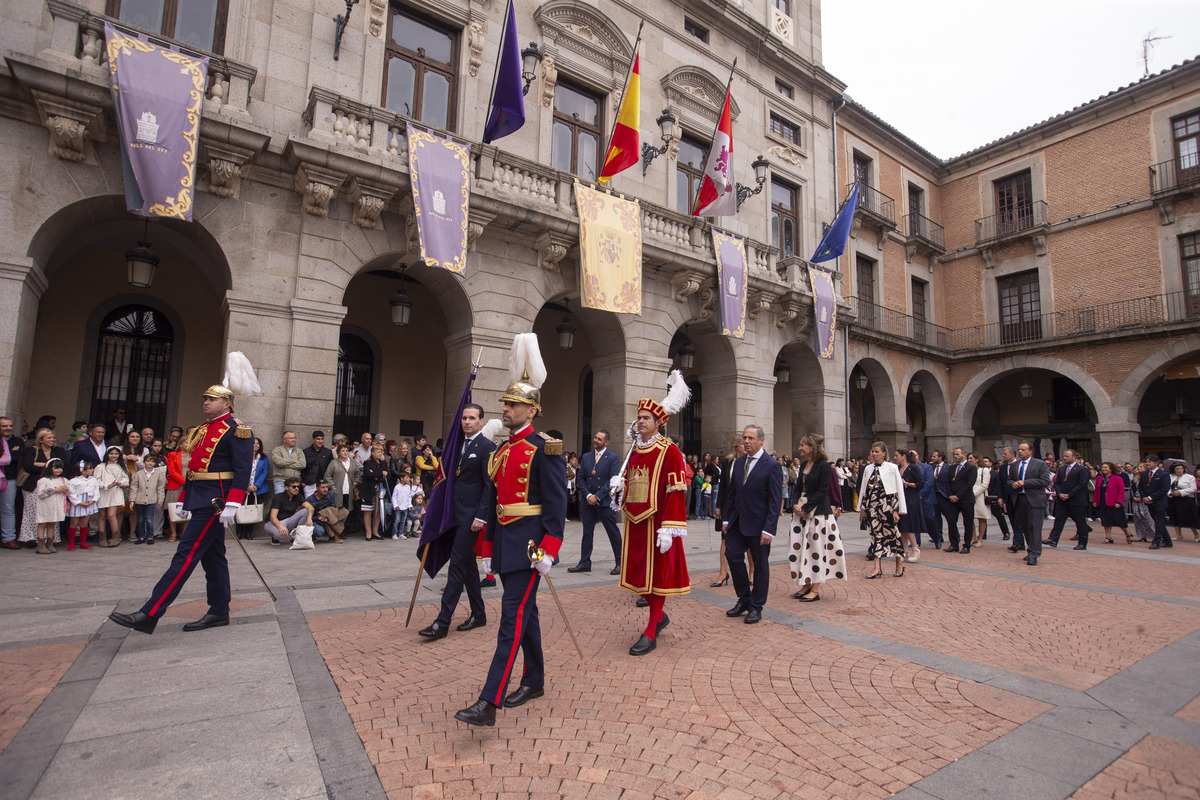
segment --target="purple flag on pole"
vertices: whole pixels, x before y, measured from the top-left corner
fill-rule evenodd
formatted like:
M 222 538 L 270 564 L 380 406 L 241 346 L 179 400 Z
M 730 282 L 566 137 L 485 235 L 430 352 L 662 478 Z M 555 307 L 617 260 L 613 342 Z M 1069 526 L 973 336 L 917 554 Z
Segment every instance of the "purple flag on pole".
M 822 359 L 833 360 L 836 327 L 836 315 L 837 309 L 834 286 L 831 274 L 823 269 L 809 266 L 809 273 L 814 299 L 814 312 L 816 320 L 816 352 Z
M 429 554 L 425 560 L 425 570 L 431 579 L 449 559 L 453 545 L 453 537 L 443 535 L 453 528 L 453 497 L 455 472 L 447 469 L 447 463 L 455 464 L 464 439 L 460 422 L 465 406 L 471 403 L 473 383 L 478 369 L 477 365 L 472 368 L 451 427 L 444 437 L 442 456 L 437 469 L 433 487 L 427 500 L 425 517 L 416 556 L 421 557 L 422 548 L 429 547 Z
M 207 76 L 208 56 L 194 57 L 160 47 L 122 32 L 106 21 L 105 27 L 108 61 L 122 149 L 125 190 L 128 210 L 136 214 L 192 220 L 197 140 Z
M 718 308 L 722 335 L 742 339 L 745 335 L 748 270 L 748 266 L 745 255 L 744 240 L 713 228 L 712 235 L 717 264 L 717 286 L 719 294 Z
M 489 143 L 512 133 L 521 128 L 525 121 L 524 97 L 521 60 L 513 2 L 509 0 L 500 47 L 489 112 L 482 139 L 484 143 Z
M 408 124 L 407 131 L 411 182 L 420 248 L 421 259 L 427 266 L 440 267 L 462 275 L 466 267 L 469 181 L 469 147 L 448 137 L 442 138 Z

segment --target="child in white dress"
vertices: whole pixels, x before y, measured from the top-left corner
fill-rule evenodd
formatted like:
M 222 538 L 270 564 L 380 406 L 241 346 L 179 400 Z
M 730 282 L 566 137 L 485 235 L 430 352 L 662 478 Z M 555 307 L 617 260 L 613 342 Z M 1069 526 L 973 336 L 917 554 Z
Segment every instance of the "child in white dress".
M 93 466 L 84 460 L 72 465 L 72 477 L 68 483 L 68 499 L 71 505 L 68 514 L 70 520 L 68 531 L 68 551 L 74 551 L 76 532 L 79 531 L 81 549 L 92 549 L 88 543 L 88 518 L 98 511 L 99 483 L 93 475 Z
M 35 489 L 36 505 L 35 517 L 37 525 L 37 554 L 51 554 L 56 552 L 53 545 L 57 525 L 65 519 L 66 497 L 68 490 L 68 482 L 63 476 L 63 465 L 61 459 L 53 458 L 47 462 L 43 473 L 43 477 L 39 479 Z
M 129 486 L 129 474 L 122 460 L 121 448 L 110 445 L 105 454 L 105 459 L 93 473 L 99 485 L 99 496 L 98 500 L 99 516 L 98 521 L 99 537 L 98 544 L 102 547 L 117 547 L 120 540 L 120 524 L 117 512 L 125 503 L 124 489 Z

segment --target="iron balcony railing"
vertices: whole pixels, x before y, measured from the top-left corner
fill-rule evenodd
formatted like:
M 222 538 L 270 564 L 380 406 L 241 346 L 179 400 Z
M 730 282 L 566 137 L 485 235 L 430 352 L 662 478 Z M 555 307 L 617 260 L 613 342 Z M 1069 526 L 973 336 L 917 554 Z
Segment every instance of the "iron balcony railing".
M 1177 190 L 1200 185 L 1200 155 L 1189 153 L 1172 160 L 1162 162 L 1149 167 L 1151 192 L 1155 194 Z
M 1047 203 L 1041 200 L 1021 205 L 997 214 L 977 220 L 975 224 L 976 244 L 1022 232 L 1047 225 Z
M 869 212 L 895 226 L 895 203 L 893 199 L 874 188 L 864 182 L 860 182 L 857 206 L 857 210 Z M 848 192 L 855 184 L 849 184 L 846 188 Z
M 943 252 L 945 248 L 945 235 L 944 228 L 921 214 L 911 213 L 905 216 L 903 228 L 907 237 L 921 239 Z
M 959 352 L 1133 330 L 1157 325 L 1200 320 L 1200 293 L 1175 292 L 1080 308 L 1066 309 L 1009 321 L 953 330 L 877 305 L 850 298 L 850 306 L 858 317 L 854 325 L 861 330 L 910 339 L 915 343 L 951 352 Z

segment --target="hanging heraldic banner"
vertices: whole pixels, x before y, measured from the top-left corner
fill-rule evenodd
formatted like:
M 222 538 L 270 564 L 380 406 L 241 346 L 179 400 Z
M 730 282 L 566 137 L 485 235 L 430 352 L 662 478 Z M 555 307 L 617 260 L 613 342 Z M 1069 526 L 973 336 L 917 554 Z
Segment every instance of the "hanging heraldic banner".
M 585 307 L 621 313 L 640 314 L 642 303 L 641 274 L 642 236 L 638 201 L 625 200 L 593 189 L 575 181 L 576 200 L 580 215 L 581 287 L 581 302 Z
M 419 129 L 408 123 L 407 132 L 411 183 L 421 259 L 428 266 L 445 268 L 459 275 L 464 273 L 467 253 L 469 180 L 469 147 L 449 137 L 442 138 L 430 132 Z
M 829 360 L 833 360 L 836 326 L 836 304 L 834 287 L 831 273 L 821 269 L 809 266 L 809 272 L 814 300 L 816 351 L 820 357 Z
M 106 21 L 105 36 L 117 122 L 122 143 L 122 163 L 127 209 L 134 214 L 192 220 L 198 131 L 207 78 L 208 57 L 185 55 L 175 50 L 165 49 L 123 32 Z
M 722 335 L 743 339 L 745 332 L 747 293 L 748 269 L 743 239 L 713 228 L 712 237 L 717 263 L 717 281 L 719 289 L 719 299 L 718 308 Z

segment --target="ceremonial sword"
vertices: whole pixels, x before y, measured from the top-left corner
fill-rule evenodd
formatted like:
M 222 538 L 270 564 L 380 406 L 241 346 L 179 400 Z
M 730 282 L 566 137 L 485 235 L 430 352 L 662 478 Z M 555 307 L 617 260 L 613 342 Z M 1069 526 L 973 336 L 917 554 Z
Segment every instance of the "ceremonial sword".
M 558 596 L 555 587 L 547 573 L 544 577 L 562 617 L 566 628 L 581 660 L 584 661 L 584 656 L 578 644 L 564 609 Z M 545 556 L 544 550 L 537 547 L 533 540 L 528 540 L 527 554 L 532 564 L 538 564 Z
M 253 569 L 271 598 L 272 602 L 278 601 L 276 597 L 267 583 L 265 579 L 248 552 L 235 532 L 234 539 L 237 543 Z M 223 511 L 225 504 L 214 498 L 211 502 L 215 510 L 218 514 Z M 227 533 L 229 526 L 223 526 Z

